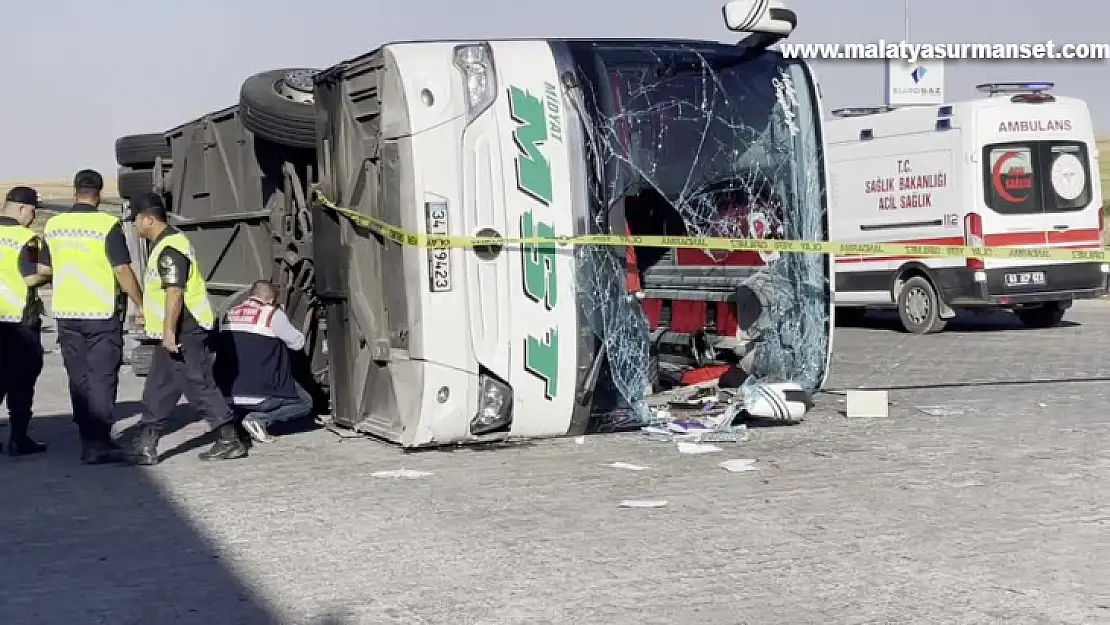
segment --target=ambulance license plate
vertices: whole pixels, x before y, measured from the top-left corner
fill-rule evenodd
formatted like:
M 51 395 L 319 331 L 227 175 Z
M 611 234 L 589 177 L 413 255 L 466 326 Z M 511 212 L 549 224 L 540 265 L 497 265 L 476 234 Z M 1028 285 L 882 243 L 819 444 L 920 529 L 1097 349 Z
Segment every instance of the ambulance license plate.
M 1045 272 L 1022 272 L 1020 273 L 1008 273 L 1004 275 L 1006 287 L 1043 286 L 1046 284 Z

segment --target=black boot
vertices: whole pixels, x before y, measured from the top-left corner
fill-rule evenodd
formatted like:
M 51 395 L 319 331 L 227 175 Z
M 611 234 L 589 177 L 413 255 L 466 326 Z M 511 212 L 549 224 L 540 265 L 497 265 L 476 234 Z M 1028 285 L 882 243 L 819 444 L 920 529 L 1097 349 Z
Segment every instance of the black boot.
M 89 465 L 94 465 L 123 462 L 126 458 L 126 454 L 116 445 L 110 440 L 82 440 L 81 463 Z
M 41 453 L 46 451 L 46 446 L 31 439 L 28 435 L 28 430 L 30 418 L 18 421 L 14 420 L 10 421 L 11 431 L 8 449 L 9 456 L 16 457 L 36 454 Z
M 37 442 L 25 435 L 20 438 L 14 438 L 9 441 L 8 452 L 8 456 L 15 457 L 32 455 L 45 452 L 47 448 L 44 444 Z
M 243 442 L 234 423 L 227 423 L 219 427 L 219 438 L 208 451 L 199 454 L 198 458 L 205 461 L 214 460 L 226 460 L 243 458 L 248 455 L 248 448 Z
M 138 436 L 128 454 L 128 460 L 131 464 L 149 466 L 158 464 L 159 460 L 157 447 L 159 442 L 160 434 L 157 427 L 149 425 L 143 425 Z

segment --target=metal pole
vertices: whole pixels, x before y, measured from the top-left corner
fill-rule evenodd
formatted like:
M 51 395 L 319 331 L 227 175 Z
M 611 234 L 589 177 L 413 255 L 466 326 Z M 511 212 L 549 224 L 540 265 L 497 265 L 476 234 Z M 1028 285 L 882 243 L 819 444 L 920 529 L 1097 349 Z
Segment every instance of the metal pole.
M 904 38 L 907 43 L 910 39 L 910 0 L 905 0 L 904 3 Z

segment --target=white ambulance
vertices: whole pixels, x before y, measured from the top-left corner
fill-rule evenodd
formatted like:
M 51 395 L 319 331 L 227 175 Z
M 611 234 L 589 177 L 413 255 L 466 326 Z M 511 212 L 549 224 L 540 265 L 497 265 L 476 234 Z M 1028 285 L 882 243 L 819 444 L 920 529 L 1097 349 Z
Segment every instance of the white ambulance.
M 830 180 L 830 238 L 845 242 L 1102 249 L 1103 202 L 1096 143 L 1088 107 L 1082 100 L 1051 95 L 1052 83 L 992 83 L 977 86 L 986 96 L 972 101 L 925 107 L 838 109 L 826 126 Z M 867 308 L 896 308 L 907 332 L 921 334 L 940 331 L 960 308 L 1001 308 L 1011 310 L 1029 327 L 1055 327 L 1074 300 L 1099 297 L 1107 292 L 1108 265 L 1039 259 L 1017 260 L 873 256 L 836 258 L 836 304 L 839 318 L 857 316 Z

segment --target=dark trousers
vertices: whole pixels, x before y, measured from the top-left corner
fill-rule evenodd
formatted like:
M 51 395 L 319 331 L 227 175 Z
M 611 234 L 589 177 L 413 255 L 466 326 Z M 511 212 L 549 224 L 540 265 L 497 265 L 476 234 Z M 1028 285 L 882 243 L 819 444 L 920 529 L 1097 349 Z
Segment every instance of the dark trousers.
M 219 390 L 214 380 L 212 370 L 214 356 L 206 333 L 186 332 L 178 336 L 180 346 L 178 354 L 171 354 L 160 344 L 155 346 L 150 370 L 145 382 L 143 401 L 147 411 L 142 418 L 141 424 L 162 428 L 183 395 L 189 404 L 202 415 L 203 419 L 214 429 L 234 420 L 234 416 L 225 398 Z
M 74 419 L 78 426 L 81 438 L 86 441 L 109 440 L 115 412 L 123 345 L 123 326 L 120 317 L 102 320 L 58 319 L 58 340 L 69 382 L 69 389 Z
M 0 401 L 6 400 L 10 419 L 11 435 L 13 439 L 25 436 L 31 419 L 34 394 L 36 382 L 43 368 L 43 350 L 41 342 L 40 326 L 17 323 L 0 323 Z
M 252 417 L 267 426 L 274 424 L 300 419 L 310 415 L 314 406 L 312 398 L 301 386 L 297 385 L 298 398 L 272 397 L 264 399 L 261 403 L 248 405 L 233 405 L 233 410 L 244 417 Z

